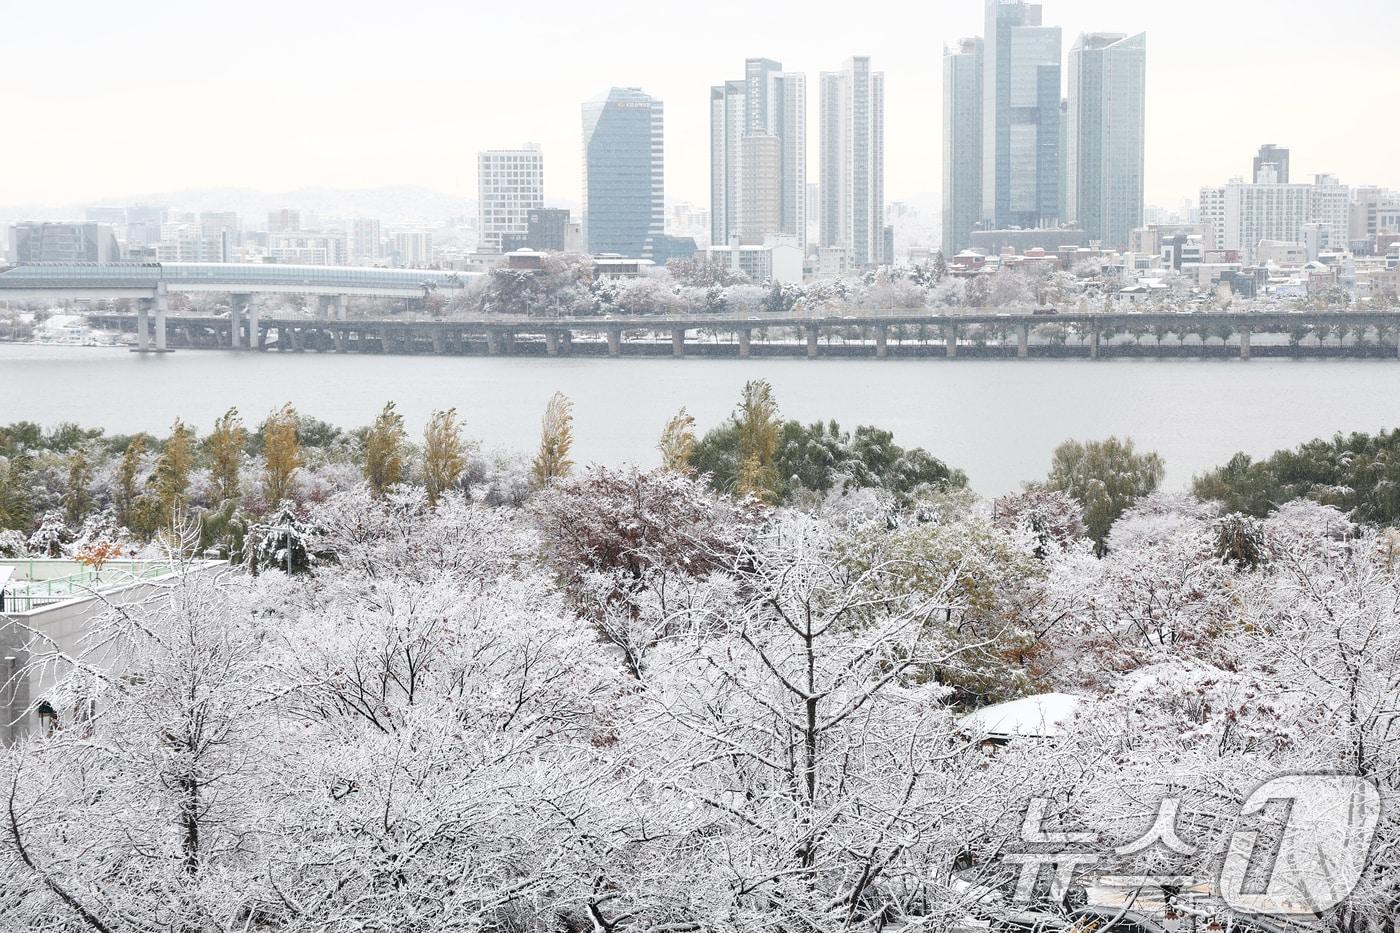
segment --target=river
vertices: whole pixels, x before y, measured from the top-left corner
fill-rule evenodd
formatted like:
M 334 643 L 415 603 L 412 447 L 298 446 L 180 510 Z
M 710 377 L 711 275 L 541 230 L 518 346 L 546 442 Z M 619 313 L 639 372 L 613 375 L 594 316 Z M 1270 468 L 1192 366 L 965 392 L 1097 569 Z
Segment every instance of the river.
M 1054 447 L 1066 439 L 1127 435 L 1165 457 L 1168 485 L 1180 486 L 1241 450 L 1257 456 L 1340 431 L 1371 431 L 1400 424 L 1400 362 L 1380 360 L 913 360 L 514 358 L 295 354 L 200 351 L 145 356 L 122 349 L 0 344 L 0 424 L 27 419 L 48 426 L 67 420 L 116 432 L 148 431 L 162 436 L 177 415 L 204 431 L 230 406 L 237 406 L 251 424 L 288 400 L 304 413 L 347 428 L 367 424 L 387 400 L 395 400 L 415 435 L 435 408 L 457 407 L 468 435 L 490 449 L 533 450 L 545 401 L 558 389 L 575 402 L 575 459 L 581 463 L 654 465 L 656 438 L 667 419 L 685 405 L 704 430 L 728 416 L 745 380 L 762 377 L 772 382 L 784 416 L 804 421 L 833 418 L 848 428 L 867 422 L 892 430 L 899 444 L 923 447 L 966 472 L 983 495 L 999 495 L 1046 474 Z

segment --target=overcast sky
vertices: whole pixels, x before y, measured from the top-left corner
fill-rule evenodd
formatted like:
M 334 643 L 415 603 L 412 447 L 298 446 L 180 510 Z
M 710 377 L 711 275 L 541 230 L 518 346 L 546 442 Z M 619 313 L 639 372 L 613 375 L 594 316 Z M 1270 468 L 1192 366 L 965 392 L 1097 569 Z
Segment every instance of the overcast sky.
M 241 0 L 231 3 L 0 0 L 0 59 L 7 77 L 0 95 L 0 203 L 76 203 L 101 197 L 222 185 L 281 191 L 307 186 L 421 185 L 474 198 L 476 150 L 534 141 L 544 146 L 548 198 L 577 201 L 580 175 L 580 102 L 610 85 L 636 85 L 666 101 L 667 196 L 704 203 L 708 200 L 708 86 L 741 75 L 745 56 L 767 56 L 809 75 L 811 177 L 815 182 L 817 73 L 865 53 L 887 74 L 887 195 L 891 200 L 939 190 L 941 153 L 941 55 L 944 42 L 983 31 L 981 0 L 934 0 L 921 4 L 647 0 L 430 3 L 423 0 Z M 1204 185 L 1248 173 L 1253 151 L 1264 141 L 1291 146 L 1295 178 L 1325 170 L 1352 184 L 1400 185 L 1400 121 L 1396 121 L 1400 8 L 1394 0 L 1175 0 L 1166 4 L 1109 0 L 1054 0 L 1045 4 L 1045 23 L 1063 26 L 1065 51 L 1080 31 L 1148 32 L 1147 195 L 1149 203 L 1170 205 Z

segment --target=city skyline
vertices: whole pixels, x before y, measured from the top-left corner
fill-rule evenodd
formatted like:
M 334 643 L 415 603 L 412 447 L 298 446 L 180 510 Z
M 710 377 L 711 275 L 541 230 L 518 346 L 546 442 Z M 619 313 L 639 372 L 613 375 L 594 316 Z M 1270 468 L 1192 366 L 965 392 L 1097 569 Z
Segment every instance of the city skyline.
M 273 6 L 254 0 L 215 34 L 198 27 L 197 14 L 159 2 L 140 15 L 80 1 L 62 39 L 44 29 L 42 11 L 11 9 L 0 48 L 22 79 L 6 100 L 6 127 L 15 137 L 48 143 L 9 152 L 0 175 L 0 204 L 64 204 L 192 187 L 242 186 L 275 191 L 307 186 L 360 187 L 412 184 L 473 197 L 476 152 L 535 139 L 552 166 L 545 196 L 553 202 L 577 200 L 581 171 L 576 109 L 580 101 L 612 86 L 642 86 L 667 104 L 667 196 L 702 204 L 709 202 L 708 90 L 743 59 L 769 55 L 810 80 L 852 55 L 870 55 L 887 75 L 887 200 L 940 191 L 942 44 L 982 32 L 983 6 L 976 0 L 959 0 L 901 16 L 908 28 L 890 29 L 885 21 L 852 22 L 837 35 L 817 27 L 831 4 L 812 4 L 809 30 L 783 15 L 746 12 L 741 33 L 724 29 L 724 15 L 668 26 L 667 16 L 628 17 L 643 6 L 625 1 L 616 11 L 626 30 L 595 30 L 587 13 L 558 3 L 492 13 L 543 54 L 524 73 L 510 66 L 516 47 L 476 40 L 477 25 L 465 12 L 410 6 L 372 32 L 359 28 L 374 5 L 275 7 L 280 30 L 264 29 Z M 1186 1 L 1163 11 L 1087 0 L 1050 4 L 1045 22 L 1061 28 L 1067 46 L 1080 32 L 1150 33 L 1146 200 L 1166 205 L 1251 169 L 1249 154 L 1270 139 L 1291 148 L 1298 177 L 1329 171 L 1357 184 L 1400 185 L 1400 170 L 1385 154 L 1397 150 L 1397 129 L 1373 118 L 1383 83 L 1375 65 L 1384 49 L 1386 4 L 1369 0 L 1326 11 L 1296 0 L 1249 11 Z M 152 83 L 112 51 L 127 46 L 173 51 L 194 42 L 201 45 L 200 70 L 138 94 Z M 320 57 L 308 51 L 314 45 L 377 64 L 339 77 L 328 94 Z M 463 40 L 477 64 L 472 74 L 511 76 L 510 85 L 465 76 L 456 64 Z M 1267 63 L 1305 55 L 1311 69 L 1281 70 Z M 815 145 L 810 145 L 808 177 L 816 178 Z M 816 100 L 809 100 L 808 121 L 815 129 Z

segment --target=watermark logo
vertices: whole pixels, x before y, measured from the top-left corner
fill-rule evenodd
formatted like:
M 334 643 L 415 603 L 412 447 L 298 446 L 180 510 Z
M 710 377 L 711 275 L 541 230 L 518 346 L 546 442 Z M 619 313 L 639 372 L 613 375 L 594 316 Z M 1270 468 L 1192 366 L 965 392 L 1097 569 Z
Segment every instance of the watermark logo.
M 1305 774 L 1276 777 L 1256 789 L 1240 806 L 1238 826 L 1231 834 L 1217 867 L 1208 878 L 1153 875 L 1134 877 L 1137 886 L 1174 889 L 1203 880 L 1214 881 L 1212 897 L 1240 915 L 1309 916 L 1322 913 L 1345 901 L 1361 880 L 1381 816 L 1381 796 L 1373 782 L 1345 775 Z M 1028 851 L 1004 856 L 1005 864 L 1019 866 L 1014 900 L 1021 905 L 1032 903 L 1048 869 L 1051 890 L 1064 892 L 1076 881 L 1103 868 L 1111 852 L 1115 866 L 1154 850 L 1189 859 L 1203 855 L 1202 845 L 1184 838 L 1180 828 L 1181 799 L 1170 795 L 1158 802 L 1154 821 L 1140 837 L 1106 851 L 1094 833 L 1051 830 L 1053 802 L 1043 797 L 1030 800 L 1019 837 Z

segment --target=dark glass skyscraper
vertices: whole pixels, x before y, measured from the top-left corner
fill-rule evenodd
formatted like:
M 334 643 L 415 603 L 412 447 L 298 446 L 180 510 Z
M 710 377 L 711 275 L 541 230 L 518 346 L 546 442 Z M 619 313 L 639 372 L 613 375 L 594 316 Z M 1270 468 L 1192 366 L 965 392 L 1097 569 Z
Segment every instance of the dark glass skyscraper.
M 610 253 L 632 258 L 653 258 L 654 240 L 664 233 L 664 143 L 663 103 L 635 88 L 614 88 L 583 105 L 584 178 L 583 183 L 583 221 L 586 252 L 595 255 Z
M 986 28 L 983 51 L 983 185 L 982 214 L 986 226 L 1032 228 L 1054 225 L 1059 220 L 1063 163 L 1061 149 L 1061 29 L 1042 25 L 1042 6 L 1018 0 L 986 0 Z

